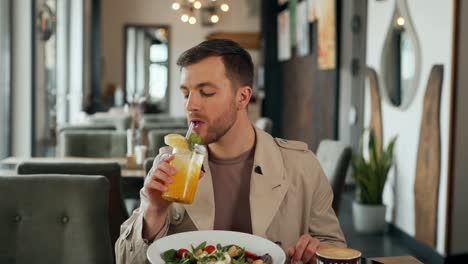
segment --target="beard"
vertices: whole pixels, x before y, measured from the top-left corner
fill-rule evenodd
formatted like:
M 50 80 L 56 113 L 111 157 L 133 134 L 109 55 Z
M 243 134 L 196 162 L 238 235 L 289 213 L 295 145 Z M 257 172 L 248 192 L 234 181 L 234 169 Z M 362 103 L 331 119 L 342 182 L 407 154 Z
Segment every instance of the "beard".
M 198 135 L 202 137 L 202 145 L 206 145 L 214 143 L 220 140 L 234 125 L 237 119 L 237 110 L 234 100 L 227 109 L 223 112 L 222 112 L 210 122 L 205 124 L 207 125 L 206 129 L 206 135 Z M 199 117 L 204 120 L 208 120 L 202 117 L 195 114 L 191 116 L 194 118 Z

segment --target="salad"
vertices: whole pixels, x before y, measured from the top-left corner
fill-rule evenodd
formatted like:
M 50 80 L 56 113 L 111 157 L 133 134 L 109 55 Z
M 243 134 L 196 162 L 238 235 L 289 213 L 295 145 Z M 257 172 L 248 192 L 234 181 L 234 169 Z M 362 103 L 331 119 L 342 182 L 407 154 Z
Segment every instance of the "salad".
M 272 257 L 268 254 L 262 255 L 258 255 L 246 250 L 238 245 L 229 245 L 223 246 L 219 244 L 215 245 L 208 245 L 205 241 L 196 247 L 191 246 L 190 250 L 183 248 L 177 250 L 175 249 L 171 249 L 166 251 L 161 254 L 161 258 L 164 260 L 165 264 L 273 264 Z

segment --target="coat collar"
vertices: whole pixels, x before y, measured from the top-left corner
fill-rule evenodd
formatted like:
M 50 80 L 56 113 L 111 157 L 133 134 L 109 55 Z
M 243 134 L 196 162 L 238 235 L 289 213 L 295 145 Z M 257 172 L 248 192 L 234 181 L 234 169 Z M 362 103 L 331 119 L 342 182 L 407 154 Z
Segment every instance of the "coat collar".
M 250 195 L 250 203 L 252 230 L 254 234 L 261 236 L 266 236 L 266 231 L 280 206 L 283 199 L 287 191 L 288 184 L 285 178 L 283 160 L 281 152 L 279 148 L 270 135 L 259 129 L 255 128 L 256 138 L 254 161 L 251 178 Z M 193 204 L 185 206 L 187 212 L 194 223 L 199 230 L 208 230 L 213 229 L 214 225 L 215 209 L 213 183 L 207 155 L 204 160 L 205 176 L 200 180 L 195 199 Z

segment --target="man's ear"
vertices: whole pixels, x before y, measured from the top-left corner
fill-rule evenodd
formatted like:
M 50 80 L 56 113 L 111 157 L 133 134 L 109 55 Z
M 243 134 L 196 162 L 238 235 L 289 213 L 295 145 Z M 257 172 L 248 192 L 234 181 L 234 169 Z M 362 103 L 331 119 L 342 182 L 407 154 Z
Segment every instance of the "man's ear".
M 246 109 L 248 104 L 250 101 L 252 94 L 252 88 L 249 86 L 243 86 L 239 88 L 238 87 L 237 96 L 237 106 L 238 110 L 245 109 Z

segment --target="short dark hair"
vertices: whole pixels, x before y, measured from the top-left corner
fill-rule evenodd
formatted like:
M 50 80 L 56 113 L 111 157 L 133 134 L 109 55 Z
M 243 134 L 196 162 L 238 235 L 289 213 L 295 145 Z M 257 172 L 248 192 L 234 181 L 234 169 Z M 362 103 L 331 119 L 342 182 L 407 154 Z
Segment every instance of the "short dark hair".
M 254 67 L 250 54 L 237 43 L 231 40 L 223 39 L 210 39 L 212 40 L 207 40 L 187 50 L 181 54 L 177 61 L 177 65 L 181 67 L 185 67 L 199 62 L 209 57 L 214 57 L 218 56 L 222 58 L 225 68 L 227 77 L 233 85 L 246 86 L 253 87 L 253 75 Z

